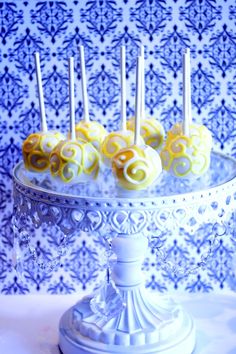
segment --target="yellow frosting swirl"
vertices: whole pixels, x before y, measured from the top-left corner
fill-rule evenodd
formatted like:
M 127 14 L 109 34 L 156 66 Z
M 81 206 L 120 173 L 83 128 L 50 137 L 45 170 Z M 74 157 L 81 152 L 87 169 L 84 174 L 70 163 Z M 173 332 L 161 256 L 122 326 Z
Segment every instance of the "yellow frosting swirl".
M 151 185 L 157 177 L 158 177 L 162 170 L 160 157 L 155 150 L 150 147 L 146 145 L 136 146 L 138 145 L 133 145 L 129 147 L 122 149 L 113 157 L 112 162 L 112 169 L 114 174 L 117 178 L 120 185 L 124 188 L 130 190 L 139 190 L 144 189 Z
M 141 135 L 144 140 L 145 144 L 150 146 L 156 150 L 160 149 L 163 144 L 165 132 L 163 127 L 159 121 L 153 118 L 147 118 L 149 119 L 145 119 L 141 120 L 141 124 L 140 129 Z M 134 117 L 127 122 L 127 129 L 134 131 L 135 127 L 135 122 Z
M 52 150 L 59 142 L 65 138 L 61 133 L 57 132 L 37 132 L 39 133 L 30 134 L 23 143 L 22 147 L 22 151 L 25 167 L 29 170 L 39 172 L 43 172 L 49 168 L 49 156 Z
M 93 179 L 97 177 L 99 170 L 99 164 L 100 160 L 98 151 L 89 143 L 82 141 L 78 141 L 64 140 L 59 143 L 53 150 L 50 155 L 50 169 L 52 177 L 59 177 L 62 182 L 67 183 L 76 183 L 90 179 Z
M 189 137 L 182 135 L 175 135 L 171 132 L 168 136 L 166 144 L 164 148 L 160 154 L 162 162 L 163 169 L 169 172 L 175 176 L 180 178 L 189 177 L 198 177 L 205 173 L 209 167 L 210 161 L 210 150 L 206 143 L 201 143 L 200 139 L 194 135 Z M 171 135 L 172 139 L 169 139 Z
M 90 122 L 80 121 L 76 126 L 76 134 L 77 138 L 84 140 L 91 143 L 98 151 L 102 142 L 107 134 L 107 133 L 104 127 L 99 123 L 95 121 L 88 121 Z

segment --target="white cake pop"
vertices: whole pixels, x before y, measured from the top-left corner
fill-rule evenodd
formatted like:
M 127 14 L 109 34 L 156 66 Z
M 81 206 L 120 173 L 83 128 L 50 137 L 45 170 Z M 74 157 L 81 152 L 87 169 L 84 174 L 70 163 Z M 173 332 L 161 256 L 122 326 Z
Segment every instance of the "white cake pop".
M 99 170 L 99 165 L 100 157 L 98 152 L 91 143 L 76 139 L 75 124 L 74 97 L 74 63 L 73 58 L 69 58 L 69 91 L 70 113 L 70 139 L 61 141 L 53 150 L 50 155 L 50 167 L 51 175 L 61 181 L 68 184 L 72 184 L 93 179 L 97 177 Z
M 140 146 L 140 127 L 141 95 L 140 88 L 142 59 L 140 57 L 137 59 L 136 80 L 136 90 L 135 129 L 134 144 L 129 147 L 120 150 L 112 159 L 112 167 L 113 173 L 116 177 L 119 185 L 125 189 L 130 190 L 139 190 L 147 188 L 155 181 L 162 171 L 161 161 L 159 155 L 154 149 L 147 145 L 141 144 Z
M 84 54 L 84 47 L 80 45 L 79 49 L 80 55 L 80 64 L 81 76 L 82 90 L 84 110 L 84 120 L 80 121 L 76 126 L 76 134 L 77 138 L 82 139 L 88 142 L 91 142 L 98 151 L 102 142 L 107 134 L 107 133 L 103 125 L 95 121 L 91 121 L 89 117 L 88 102 L 88 97 L 86 79 L 85 63 Z
M 46 171 L 49 167 L 49 156 L 52 150 L 61 140 L 65 139 L 64 135 L 59 132 L 49 131 L 47 129 L 47 125 L 45 111 L 43 92 L 40 64 L 39 53 L 35 52 L 35 59 L 39 99 L 40 115 L 41 127 L 42 131 L 30 134 L 24 141 L 22 147 L 22 151 L 24 162 L 26 169 L 36 172 L 42 172 Z
M 190 65 L 190 52 L 188 48 L 184 53 L 183 60 L 183 122 L 175 124 L 167 134 L 167 137 L 165 145 L 161 153 L 162 164 L 164 169 L 173 175 L 180 178 L 195 178 L 200 176 L 206 172 L 210 164 L 210 155 L 212 144 L 212 139 L 210 131 L 205 126 L 192 123 L 191 100 L 191 88 Z
M 163 127 L 161 123 L 157 119 L 153 118 L 146 118 L 145 107 L 145 84 L 144 53 L 144 46 L 140 46 L 140 55 L 142 59 L 142 69 L 141 92 L 141 114 L 140 133 L 145 142 L 145 144 L 150 146 L 156 150 L 160 150 L 163 144 L 164 140 L 165 132 Z M 136 130 L 135 129 L 135 119 L 131 118 L 127 123 L 127 128 L 132 131 Z

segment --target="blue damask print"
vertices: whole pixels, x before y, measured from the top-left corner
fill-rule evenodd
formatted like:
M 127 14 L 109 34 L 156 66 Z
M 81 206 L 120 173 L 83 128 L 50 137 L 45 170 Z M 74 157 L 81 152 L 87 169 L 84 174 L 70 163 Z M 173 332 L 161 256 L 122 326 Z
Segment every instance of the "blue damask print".
M 192 96 L 192 101 L 193 105 L 197 108 L 197 114 L 201 114 L 203 108 L 209 107 L 209 105 L 213 102 L 215 95 L 219 95 L 220 93 L 220 84 L 219 82 L 215 83 L 214 80 L 214 76 L 206 70 L 203 70 L 202 65 L 200 62 L 198 65 L 198 70 L 194 71 L 192 74 L 191 78 Z
M 77 76 L 79 80 L 81 76 L 80 74 L 79 51 L 79 47 L 81 44 L 84 48 L 84 55 L 85 59 L 86 71 L 92 67 L 95 61 L 99 59 L 98 52 L 98 47 L 94 46 L 90 38 L 84 34 L 81 34 L 79 29 L 80 28 L 76 27 L 73 34 L 66 36 L 63 42 L 63 46 L 58 48 L 58 59 L 64 61 L 66 68 L 67 66 L 67 59 L 72 56 L 75 58 L 75 71 L 78 75 Z
M 115 0 L 101 0 L 103 1 L 95 0 L 91 0 L 86 2 L 86 9 L 81 9 L 81 21 L 87 23 L 88 29 L 100 36 L 100 41 L 104 43 L 105 36 L 114 33 L 117 26 L 117 22 L 122 21 L 122 9 L 116 7 L 117 3 Z
M 179 122 L 181 121 L 183 117 L 182 112 L 182 107 L 178 107 L 178 103 L 177 100 L 173 100 L 173 105 L 164 110 L 161 115 L 161 121 L 163 122 L 165 130 L 166 131 L 170 130 L 172 126 L 173 125 L 177 122 Z
M 14 138 L 11 137 L 8 144 L 2 145 L 0 147 L 0 172 L 2 176 L 6 176 L 11 178 L 12 172 L 13 167 L 18 163 L 21 157 L 21 146 L 20 144 L 15 142 Z
M 235 136 L 234 130 L 235 132 L 236 116 L 236 111 L 230 107 L 226 105 L 226 104 L 225 100 L 222 100 L 221 105 L 217 107 L 209 112 L 209 116 L 205 119 L 203 121 L 208 127 L 212 132 L 216 140 L 220 144 L 220 148 L 223 149 L 226 142 L 231 138 Z
M 21 10 L 17 11 L 17 5 L 13 2 L 1 2 L 0 5 L 0 13 L 1 23 L 0 27 L 1 31 L 0 32 L 0 36 L 2 39 L 2 44 L 5 45 L 7 44 L 6 38 L 8 37 L 10 38 L 15 35 L 18 29 L 18 25 L 24 23 L 23 16 L 23 11 Z
M 60 110 L 67 108 L 68 108 L 68 98 L 69 94 L 68 89 L 68 76 L 66 76 L 62 74 L 57 71 L 57 68 L 54 64 L 53 68 L 53 72 L 43 79 L 43 83 L 44 91 L 45 102 L 49 107 L 55 111 L 56 116 L 60 115 Z
M 38 2 L 36 5 L 36 10 L 31 10 L 31 16 L 32 24 L 37 23 L 37 27 L 41 33 L 47 36 L 51 37 L 52 43 L 55 43 L 57 36 L 60 36 L 67 31 L 69 21 L 70 22 L 73 22 L 73 16 L 72 9 L 67 10 L 67 6 L 66 2 L 62 1 L 46 1 L 42 2 Z
M 14 60 L 17 69 L 21 70 L 22 72 L 27 74 L 30 80 L 34 79 L 32 74 L 35 72 L 35 63 L 33 54 L 36 52 L 40 53 L 41 64 L 41 68 L 45 67 L 44 66 L 44 60 L 46 57 L 49 61 L 50 49 L 44 47 L 43 41 L 35 36 L 30 34 L 30 30 L 28 27 L 26 30 L 26 34 L 18 38 L 14 43 L 14 49 L 9 49 L 9 57 L 10 61 Z
M 13 74 L 9 73 L 9 68 L 6 66 L 4 69 L 4 73 L 1 75 L 0 73 L 0 106 L 5 110 L 8 112 L 8 116 L 11 117 L 12 115 L 12 111 L 15 110 L 22 105 L 23 101 L 23 99 L 27 97 L 28 95 L 28 86 L 25 85 L 24 86 L 20 77 Z
M 211 44 L 210 46 L 204 46 L 204 50 L 205 54 L 210 58 L 210 64 L 218 70 L 222 72 L 223 79 L 228 71 L 230 71 L 236 67 L 236 35 L 231 31 L 227 29 L 227 25 L 224 23 L 222 32 L 217 31 L 216 35 L 213 35 L 210 40 Z
M 102 111 L 103 115 L 106 115 L 107 111 L 112 105 L 117 104 L 118 100 L 118 88 L 117 77 L 112 74 L 108 71 L 105 70 L 105 65 L 101 65 L 101 71 L 97 72 L 96 74 L 91 76 L 89 80 L 89 89 L 88 87 L 90 98 L 90 102 L 93 104 L 98 106 Z
M 86 245 L 86 241 L 83 240 L 79 249 L 76 250 L 71 253 L 70 266 L 71 278 L 82 284 L 82 289 L 86 289 L 88 285 L 92 280 L 96 279 L 98 271 L 99 265 L 99 261 L 97 252 Z
M 215 283 L 216 281 L 221 289 L 225 288 L 225 283 L 230 273 L 233 250 L 229 248 L 224 245 L 223 240 L 219 240 L 219 245 L 215 251 L 214 250 L 214 255 L 211 259 L 211 261 L 208 267 L 209 277 L 215 280 L 214 281 Z
M 51 294 L 70 294 L 74 292 L 75 290 L 76 289 L 72 286 L 74 285 L 69 285 L 66 280 L 65 281 L 63 276 L 60 276 L 59 281 L 57 283 L 55 282 L 48 288 L 48 292 Z
M 204 292 L 208 292 L 212 291 L 213 288 L 208 281 L 202 279 L 201 275 L 199 274 L 198 274 L 195 279 L 188 281 L 188 285 L 186 287 L 186 291 L 191 292 L 189 293 Z
M 160 41 L 161 47 L 155 46 L 155 53 L 154 57 L 158 60 L 161 55 L 162 62 L 161 63 L 168 71 L 172 71 L 175 79 L 178 73 L 182 68 L 182 57 L 184 49 L 190 45 L 190 41 L 188 37 L 181 32 L 182 31 L 178 32 L 177 26 L 175 25 L 172 32 L 164 35 Z M 195 47 L 192 45 L 191 50 Z
M 186 26 L 188 29 L 192 29 L 193 33 L 198 33 L 198 38 L 201 42 L 204 33 L 208 34 L 209 31 L 212 31 L 218 20 L 221 20 L 222 16 L 222 6 L 216 6 L 216 0 L 187 0 L 186 3 L 187 6 L 180 6 L 180 20 L 186 20 Z
M 147 280 L 146 285 L 146 287 L 152 290 L 154 290 L 158 291 L 162 293 L 166 291 L 167 290 L 166 286 L 162 284 L 157 280 L 155 275 L 152 275 L 151 278 L 151 280 Z
M 23 295 L 29 293 L 29 288 L 25 285 L 22 284 L 22 279 L 18 279 L 16 275 L 13 280 L 14 281 L 9 282 L 9 280 L 4 287 L 3 287 L 1 292 L 6 295 L 10 295 L 19 294 Z
M 23 140 L 31 133 L 40 131 L 41 127 L 40 126 L 40 114 L 39 109 L 35 109 L 35 103 L 31 101 L 30 108 L 28 108 L 20 114 L 19 118 L 19 122 L 18 126 L 14 123 L 13 125 L 14 129 L 14 133 L 16 133 L 16 126 L 17 128 L 17 132 Z
M 107 48 L 107 54 L 109 59 L 110 55 L 112 58 L 114 67 L 118 69 L 120 68 L 120 47 L 125 45 L 126 49 L 126 74 L 127 78 L 129 77 L 129 73 L 136 67 L 136 61 L 138 54 L 139 56 L 140 48 L 140 40 L 133 32 L 131 33 L 130 34 L 129 29 L 126 25 L 124 28 L 124 32 L 115 37 L 112 41 L 112 46 L 111 48 Z
M 153 41 L 155 33 L 157 35 L 165 29 L 166 25 L 166 21 L 170 21 L 172 18 L 172 8 L 166 6 L 166 0 L 137 0 L 135 8 L 131 7 L 130 10 L 130 18 L 131 22 L 135 22 L 136 25 L 140 32 L 142 31 L 149 36 L 149 41 Z
M 149 70 L 146 72 L 145 77 L 145 89 L 146 93 L 145 100 L 146 107 L 149 109 L 149 113 L 153 116 L 155 109 L 160 107 L 165 101 L 167 95 L 171 95 L 171 90 L 172 86 L 171 83 L 166 83 L 166 77 L 162 74 L 159 73 L 154 70 L 153 64 L 150 64 Z

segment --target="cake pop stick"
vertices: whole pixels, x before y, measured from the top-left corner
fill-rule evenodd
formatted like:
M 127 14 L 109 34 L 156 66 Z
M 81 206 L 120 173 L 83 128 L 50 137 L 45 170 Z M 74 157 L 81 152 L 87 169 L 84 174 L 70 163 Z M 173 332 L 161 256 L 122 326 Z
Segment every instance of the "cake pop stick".
M 112 159 L 112 170 L 118 181 L 118 184 L 125 189 L 132 190 L 139 190 L 144 189 L 151 185 L 156 179 L 158 177 L 162 170 L 160 157 L 156 151 L 147 145 L 140 145 L 140 131 L 141 109 L 141 82 L 142 74 L 141 69 L 142 63 L 142 59 L 140 56 L 137 60 L 136 77 L 136 89 L 135 112 L 135 121 L 134 144 L 129 147 L 121 149 Z
M 99 170 L 99 153 L 93 146 L 93 145 L 83 140 L 76 140 L 75 123 L 74 87 L 74 60 L 72 57 L 68 59 L 69 79 L 69 97 L 70 119 L 70 139 L 64 140 L 62 141 L 55 147 L 50 156 L 50 167 L 51 175 L 57 178 L 61 181 L 68 184 L 74 184 L 82 181 L 86 181 L 97 177 Z
M 144 56 L 144 46 L 142 45 L 140 46 L 141 68 L 141 105 L 141 135 L 144 140 L 146 144 L 152 147 L 156 150 L 159 150 L 163 144 L 165 132 L 163 127 L 159 121 L 153 118 L 146 118 L 145 107 L 145 71 L 144 67 L 145 63 Z M 127 128 L 134 131 L 135 127 L 134 118 L 131 118 L 127 124 Z
M 190 57 L 190 51 L 188 48 L 183 55 L 183 122 L 175 124 L 167 134 L 166 144 L 161 152 L 161 156 L 163 167 L 164 169 L 173 175 L 180 178 L 195 178 L 200 176 L 206 172 L 210 163 L 210 154 L 212 142 L 211 134 L 207 128 L 204 125 L 192 124 L 191 97 L 191 80 Z
M 122 46 L 120 50 L 120 67 L 121 77 L 120 75 L 121 83 L 121 111 L 120 130 L 113 132 L 109 133 L 105 138 L 101 145 L 101 152 L 103 161 L 110 166 L 112 157 L 121 149 L 125 147 L 129 146 L 133 144 L 134 137 L 134 133 L 126 128 L 127 123 L 126 120 L 126 59 L 125 46 Z
M 49 167 L 49 156 L 52 150 L 59 142 L 65 138 L 61 133 L 57 132 L 50 132 L 47 130 L 47 126 L 45 110 L 43 91 L 40 63 L 39 53 L 37 51 L 34 56 L 35 56 L 35 64 L 36 68 L 37 84 L 39 100 L 40 114 L 40 119 L 41 131 L 36 133 L 30 134 L 23 143 L 22 148 L 22 152 L 25 165 L 26 169 L 36 172 L 42 172 L 46 171 Z
M 107 133 L 103 126 L 99 123 L 95 121 L 91 121 L 89 117 L 88 100 L 88 96 L 86 80 L 85 60 L 84 53 L 84 47 L 80 45 L 79 49 L 80 57 L 80 68 L 81 74 L 82 92 L 83 99 L 84 115 L 84 119 L 76 125 L 76 137 L 92 143 L 95 148 L 99 150 L 102 142 Z
M 43 91 L 42 81 L 40 65 L 40 60 L 39 53 L 37 52 L 35 52 L 35 61 L 36 71 L 37 81 L 39 100 L 40 113 L 41 123 L 41 129 L 43 132 L 47 132 L 47 126 L 45 110 L 44 98 Z

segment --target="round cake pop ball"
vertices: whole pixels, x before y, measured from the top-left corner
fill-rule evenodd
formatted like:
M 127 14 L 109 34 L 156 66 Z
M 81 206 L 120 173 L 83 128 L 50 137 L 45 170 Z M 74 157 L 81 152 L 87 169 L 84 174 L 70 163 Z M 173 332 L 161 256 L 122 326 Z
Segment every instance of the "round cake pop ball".
M 50 169 L 52 177 L 58 177 L 60 181 L 70 184 L 74 184 L 83 181 L 87 181 L 96 178 L 99 172 L 100 158 L 98 151 L 94 148 L 92 144 L 82 141 L 64 140 L 59 143 L 54 149 L 51 153 L 50 158 Z
M 165 133 L 164 129 L 160 122 L 157 120 L 153 118 L 148 118 L 150 119 L 143 119 L 140 124 L 140 128 L 141 130 L 140 132 L 141 136 L 144 140 L 145 144 L 151 146 L 153 149 L 158 150 L 162 147 L 164 139 Z M 134 117 L 127 122 L 127 129 L 134 131 L 135 127 L 135 122 Z
M 199 177 L 207 171 L 209 167 L 210 161 L 210 150 L 205 143 L 200 142 L 200 145 L 196 145 L 196 141 L 200 139 L 195 136 L 188 137 L 184 135 L 176 135 L 173 139 L 169 139 L 160 154 L 162 162 L 163 169 L 167 171 L 173 175 L 180 178 L 195 178 Z
M 49 167 L 50 161 L 49 163 L 49 158 L 50 154 L 53 149 L 60 141 L 66 139 L 61 133 L 57 132 L 39 132 L 35 133 L 29 135 L 23 143 L 22 148 L 23 157 L 26 169 L 37 172 L 42 172 L 46 171 Z
M 211 133 L 207 127 L 206 126 L 194 123 L 191 123 L 189 127 L 189 134 L 192 139 L 194 146 L 199 149 L 204 150 L 206 149 L 211 150 L 212 146 L 212 137 Z M 183 128 L 183 124 L 181 123 L 176 123 L 167 134 L 166 144 L 167 144 L 179 135 L 184 135 Z
M 111 164 L 111 160 L 115 154 L 117 154 L 121 149 L 126 148 L 132 145 L 133 145 L 134 139 L 134 134 L 131 130 L 127 130 L 125 131 L 120 131 L 112 132 L 106 136 L 101 146 L 101 153 L 104 164 L 105 162 L 108 166 L 109 165 Z M 140 143 L 144 145 L 144 140 L 140 137 Z
M 146 145 L 133 145 L 120 151 L 112 158 L 112 169 L 113 173 L 116 177 L 119 185 L 128 190 L 140 190 L 145 189 L 151 185 L 157 178 L 160 174 L 162 170 L 161 160 L 158 154 L 155 150 L 150 147 Z
M 99 123 L 94 121 L 90 121 L 86 122 L 87 121 L 80 121 L 76 126 L 76 138 L 81 139 L 91 143 L 97 150 L 100 150 L 100 147 L 107 133 L 104 127 Z

